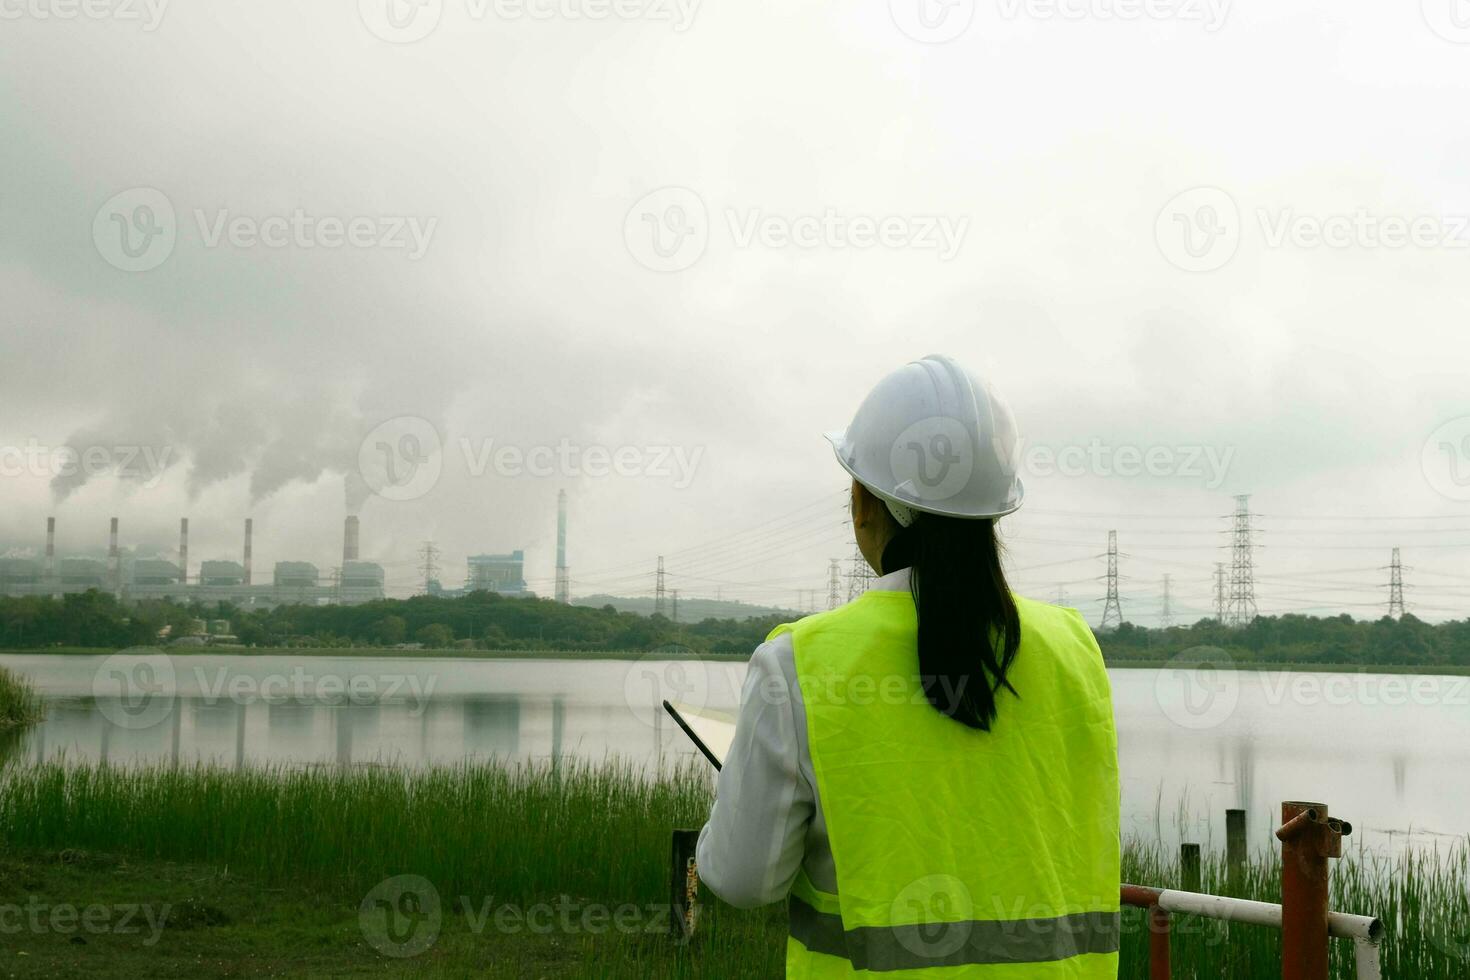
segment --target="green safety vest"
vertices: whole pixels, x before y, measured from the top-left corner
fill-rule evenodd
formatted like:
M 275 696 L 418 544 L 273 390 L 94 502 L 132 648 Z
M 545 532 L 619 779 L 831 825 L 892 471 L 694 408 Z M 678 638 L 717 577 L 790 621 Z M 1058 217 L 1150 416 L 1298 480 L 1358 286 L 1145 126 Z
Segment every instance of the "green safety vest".
M 1120 916 L 1120 794 L 1110 685 L 1096 640 L 1078 612 L 1016 597 L 1021 627 L 1020 647 L 1007 675 L 1020 697 L 1002 691 L 991 732 L 975 730 L 942 715 L 925 698 L 917 663 L 917 615 L 909 592 L 869 591 L 848 605 L 775 628 L 770 637 L 791 632 L 815 778 L 836 870 L 838 894 L 819 891 L 802 871 L 791 891 L 788 978 L 844 977 L 868 971 L 894 977 L 981 978 L 988 980 L 1116 980 Z

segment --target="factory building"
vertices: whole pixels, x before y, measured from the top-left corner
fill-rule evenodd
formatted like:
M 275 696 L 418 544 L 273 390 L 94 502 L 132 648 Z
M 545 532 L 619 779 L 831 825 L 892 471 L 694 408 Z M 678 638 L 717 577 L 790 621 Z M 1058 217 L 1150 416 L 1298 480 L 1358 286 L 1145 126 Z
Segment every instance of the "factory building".
M 508 595 L 526 595 L 526 584 L 524 578 L 524 551 L 516 550 L 507 554 L 485 554 L 468 557 L 468 573 L 465 591 L 491 591 Z
M 324 585 L 317 565 L 296 561 L 277 562 L 272 583 L 255 585 L 252 578 L 253 521 L 246 519 L 242 562 L 212 559 L 199 564 L 195 577 L 189 574 L 189 519 L 181 520 L 177 564 L 162 557 L 148 558 L 124 557 L 118 543 L 118 519 L 110 521 L 106 560 L 84 557 L 57 558 L 55 552 L 55 518 L 48 518 L 44 563 L 28 558 L 0 559 L 0 595 L 57 595 L 95 590 L 112 592 L 125 601 L 168 598 L 178 601 L 225 601 L 244 607 L 264 608 L 284 604 L 352 604 L 384 598 L 385 575 L 381 565 L 357 560 L 359 520 L 351 516 L 344 526 L 344 553 L 353 557 L 344 563 L 341 576 Z
M 199 584 L 204 587 L 227 588 L 245 585 L 245 571 L 241 564 L 231 561 L 215 561 L 202 561 L 199 573 Z
M 283 561 L 275 563 L 273 575 L 273 585 L 277 588 L 315 588 L 319 584 L 320 574 L 317 566 L 308 562 Z

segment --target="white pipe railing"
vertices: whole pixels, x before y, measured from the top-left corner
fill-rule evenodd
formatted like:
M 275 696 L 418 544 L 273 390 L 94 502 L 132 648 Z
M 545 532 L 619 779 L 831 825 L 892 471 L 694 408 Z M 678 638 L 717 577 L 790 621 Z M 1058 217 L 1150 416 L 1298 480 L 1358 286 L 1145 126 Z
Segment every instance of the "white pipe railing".
M 1276 904 L 1198 893 L 1165 889 L 1158 893 L 1157 906 L 1165 911 L 1196 915 L 1207 918 L 1237 922 L 1280 929 L 1282 925 L 1282 907 Z M 1330 936 L 1354 940 L 1358 980 L 1380 980 L 1379 946 L 1384 935 L 1384 924 L 1379 918 L 1329 911 L 1328 927 Z

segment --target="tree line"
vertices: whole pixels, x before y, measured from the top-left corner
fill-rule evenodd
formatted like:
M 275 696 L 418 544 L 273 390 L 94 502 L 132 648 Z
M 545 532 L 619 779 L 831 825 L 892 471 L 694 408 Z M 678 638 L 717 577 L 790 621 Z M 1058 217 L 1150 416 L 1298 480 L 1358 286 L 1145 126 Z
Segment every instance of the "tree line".
M 197 620 L 228 619 L 235 642 L 248 647 L 379 648 L 412 645 L 441 649 L 599 652 L 681 650 L 699 653 L 741 654 L 751 652 L 783 617 L 775 616 L 677 623 L 661 615 L 648 616 L 602 607 L 570 606 L 539 598 L 508 598 L 488 591 L 452 598 L 421 596 L 351 605 L 287 605 L 251 611 L 226 603 L 149 600 L 126 606 L 110 594 L 93 591 L 60 597 L 0 597 L 0 648 L 29 649 L 61 646 L 107 649 L 153 645 L 193 633 Z M 1202 647 L 1223 650 L 1234 662 L 1364 666 L 1446 666 L 1470 668 L 1470 619 L 1431 624 L 1410 615 L 1362 622 L 1347 615 L 1321 617 L 1292 615 L 1258 617 L 1243 628 L 1226 627 L 1211 618 L 1165 630 L 1127 623 L 1097 636 L 1108 663 L 1159 662 Z
M 603 607 L 570 606 L 539 598 L 510 598 L 484 591 L 453 598 L 426 596 L 381 600 L 355 605 L 283 605 L 270 609 L 246 610 L 228 602 L 146 600 L 125 606 L 112 595 L 94 590 L 60 597 L 0 597 L 0 647 L 18 649 L 53 647 L 118 648 L 160 644 L 162 635 L 174 640 L 195 632 L 197 620 L 228 620 L 233 641 L 248 647 L 394 647 L 407 644 L 439 649 L 605 652 L 681 649 L 699 653 L 749 653 L 783 617 L 777 616 L 746 619 L 706 619 L 697 623 L 676 623 L 662 615 L 645 616 Z

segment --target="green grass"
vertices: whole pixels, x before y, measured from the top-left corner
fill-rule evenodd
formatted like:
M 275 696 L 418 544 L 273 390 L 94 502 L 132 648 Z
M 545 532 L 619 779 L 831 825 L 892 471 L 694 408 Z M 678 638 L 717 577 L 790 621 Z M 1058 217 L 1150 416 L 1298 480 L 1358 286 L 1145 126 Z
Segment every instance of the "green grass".
M 88 902 L 123 902 L 130 895 L 185 908 L 185 918 L 150 949 L 134 943 L 106 962 L 113 975 L 138 976 L 349 973 L 521 976 L 708 977 L 780 975 L 785 929 L 781 907 L 742 913 L 708 900 L 694 942 L 676 948 L 665 934 L 670 830 L 702 823 L 711 797 L 706 773 L 698 767 L 653 780 L 637 769 L 612 760 L 604 765 L 498 767 L 490 763 L 423 770 L 125 768 L 15 764 L 0 772 L 0 895 L 84 896 Z M 1333 865 L 1333 908 L 1381 917 L 1389 928 L 1382 959 L 1389 980 L 1461 980 L 1470 974 L 1470 854 L 1462 844 L 1442 853 L 1415 851 L 1391 857 L 1355 851 Z M 443 901 L 443 933 L 430 949 L 409 961 L 381 957 L 364 942 L 357 906 L 380 882 L 401 874 L 426 878 Z M 1279 977 L 1279 933 L 1270 929 L 1175 917 L 1174 976 L 1231 980 Z M 1234 876 L 1218 857 L 1205 856 L 1203 891 L 1278 902 L 1280 866 L 1274 852 L 1261 852 Z M 1143 884 L 1180 888 L 1178 864 L 1155 843 L 1125 848 L 1124 879 Z M 64 976 L 77 951 L 50 932 L 29 937 L 35 959 L 0 961 L 0 974 L 28 964 L 40 975 Z M 1148 974 L 1142 912 L 1125 911 L 1121 977 L 1140 980 Z M 498 926 L 481 914 L 504 906 L 571 910 L 544 932 Z M 577 918 L 595 909 L 631 911 L 631 926 L 620 930 Z M 1350 944 L 1337 940 L 1333 954 L 1333 978 L 1353 977 Z M 232 973 L 223 964 L 239 956 L 258 968 Z
M 44 713 L 41 699 L 29 682 L 6 668 L 0 666 L 0 730 L 18 729 L 39 721 Z

